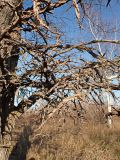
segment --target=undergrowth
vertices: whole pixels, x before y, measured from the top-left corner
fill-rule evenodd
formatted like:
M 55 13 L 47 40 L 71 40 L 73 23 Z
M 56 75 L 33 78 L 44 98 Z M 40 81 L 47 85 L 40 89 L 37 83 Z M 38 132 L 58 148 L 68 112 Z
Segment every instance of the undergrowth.
M 116 118 L 114 121 L 113 127 L 112 128 L 108 128 L 107 124 L 99 121 L 94 121 L 94 119 L 90 119 L 84 123 L 78 123 L 74 124 L 73 120 L 68 118 L 64 123 L 60 124 L 60 121 L 59 121 L 57 116 L 52 119 L 44 126 L 39 130 L 35 132 L 39 125 L 38 121 L 39 117 L 37 119 L 35 115 L 29 115 L 31 116 L 27 117 L 26 125 L 21 133 L 22 137 L 19 142 L 17 146 L 17 150 L 15 151 L 16 159 L 16 160 L 20 160 L 20 153 L 24 154 L 25 155 L 22 159 L 22 160 L 26 159 L 27 160 L 120 160 L 120 120 Z M 26 140 L 26 136 L 27 138 L 29 140 Z M 27 145 L 25 144 L 28 143 Z

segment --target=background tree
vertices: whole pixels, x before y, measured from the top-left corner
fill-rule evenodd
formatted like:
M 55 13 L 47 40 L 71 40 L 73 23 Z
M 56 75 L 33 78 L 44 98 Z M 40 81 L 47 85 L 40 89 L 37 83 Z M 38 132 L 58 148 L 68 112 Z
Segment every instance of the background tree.
M 103 5 L 110 4 L 110 2 L 102 2 L 96 1 L 96 3 L 92 1 L 62 0 L 55 1 L 43 0 L 42 1 L 36 0 L 30 3 L 29 7 L 22 5 L 23 1 L 17 0 L 6 0 L 0 2 L 0 25 L 1 29 L 0 38 L 0 96 L 1 134 L 2 136 L 1 141 L 2 147 L 9 145 L 9 153 L 11 149 L 9 144 L 11 137 L 11 131 L 14 126 L 16 118 L 20 117 L 26 110 L 36 104 L 37 100 L 45 100 L 45 106 L 41 110 L 41 128 L 54 113 L 58 111 L 70 101 L 74 102 L 79 101 L 80 105 L 79 109 L 75 108 L 79 116 L 82 109 L 81 102 L 89 100 L 93 100 L 97 103 L 103 103 L 102 96 L 103 90 L 109 92 L 114 96 L 113 90 L 119 90 L 119 54 L 112 54 L 112 58 L 108 58 L 109 50 L 106 50 L 106 44 L 111 43 L 116 44 L 120 44 L 120 40 L 112 40 L 110 35 L 107 37 L 107 30 L 100 20 L 98 21 L 96 17 L 99 17 L 101 13 L 96 12 L 97 9 L 96 4 L 97 3 L 99 7 Z M 59 24 L 57 24 L 54 18 L 55 11 L 61 7 L 67 5 L 70 9 L 74 9 L 80 31 L 81 30 L 89 31 L 87 41 L 81 42 L 76 44 L 74 43 L 66 43 L 63 39 L 62 30 L 59 29 Z M 112 79 L 109 75 L 115 76 L 118 83 L 117 84 L 110 81 Z M 99 34 L 103 34 L 102 38 L 99 39 Z M 2 149 L 1 152 L 5 154 Z M 89 61 L 87 58 L 89 56 Z M 117 53 L 116 49 L 115 53 Z

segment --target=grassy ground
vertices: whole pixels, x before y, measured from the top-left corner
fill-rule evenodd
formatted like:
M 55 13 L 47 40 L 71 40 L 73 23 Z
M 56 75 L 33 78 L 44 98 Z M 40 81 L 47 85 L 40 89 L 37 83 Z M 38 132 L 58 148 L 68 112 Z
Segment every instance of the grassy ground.
M 94 112 L 94 116 L 92 116 L 93 109 L 87 116 L 87 120 L 84 120 L 82 125 L 79 120 L 74 121 L 73 119 L 69 117 L 64 120 L 63 117 L 57 116 L 49 120 L 50 121 L 39 130 L 39 116 L 33 115 L 33 114 L 26 118 L 28 119 L 22 120 L 23 124 L 27 124 L 23 127 L 23 131 L 19 137 L 17 146 L 15 148 L 16 160 L 25 160 L 23 159 L 30 160 L 120 160 L 120 121 L 118 118 L 114 119 L 114 123 L 112 128 L 108 128 L 103 116 L 100 111 Z

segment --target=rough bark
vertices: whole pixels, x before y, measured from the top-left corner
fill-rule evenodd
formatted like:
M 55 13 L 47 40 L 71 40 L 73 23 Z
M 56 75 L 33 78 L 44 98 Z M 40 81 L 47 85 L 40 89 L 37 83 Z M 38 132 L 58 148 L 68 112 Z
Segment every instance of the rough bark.
M 13 76 L 15 73 L 15 69 L 17 65 L 19 55 L 18 54 L 19 49 L 18 48 L 17 46 L 6 42 L 6 37 L 9 38 L 13 38 L 18 40 L 20 37 L 19 31 L 18 31 L 14 28 L 18 25 L 17 24 L 13 26 L 14 21 L 18 18 L 19 18 L 19 14 L 16 9 L 16 7 L 18 7 L 21 1 L 22 0 L 3 0 L 5 1 L 0 1 L 0 44 L 0 108 L 1 128 L 1 139 L 0 158 L 2 160 L 7 160 L 8 154 L 8 153 L 10 150 L 10 148 L 5 146 L 10 144 L 10 136 L 9 132 L 11 131 L 6 132 L 7 129 L 8 131 L 8 125 L 7 127 L 8 122 L 7 121 L 12 109 L 14 105 L 14 97 L 17 86 L 13 83 L 12 84 Z

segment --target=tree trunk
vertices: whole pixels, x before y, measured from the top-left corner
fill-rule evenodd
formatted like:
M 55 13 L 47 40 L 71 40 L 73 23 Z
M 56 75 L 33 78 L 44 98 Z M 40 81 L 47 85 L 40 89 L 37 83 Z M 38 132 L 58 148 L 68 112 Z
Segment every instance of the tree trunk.
M 111 115 L 112 111 L 112 107 L 110 103 L 110 101 L 111 95 L 110 97 L 109 92 L 107 96 L 108 106 L 108 127 L 111 128 L 112 128 L 112 113 Z
M 7 126 L 8 122 L 7 122 L 9 115 L 10 117 L 11 110 L 12 110 L 14 106 L 14 102 L 15 92 L 17 88 L 17 87 L 13 82 L 15 72 L 15 68 L 17 65 L 18 60 L 19 56 L 18 54 L 19 50 L 17 46 L 13 45 L 14 44 L 7 43 L 6 38 L 13 38 L 19 40 L 20 38 L 20 36 L 19 31 L 15 30 L 15 28 L 17 25 L 13 26 L 13 23 L 19 16 L 19 15 L 18 11 L 15 11 L 15 8 L 20 5 L 21 0 L 3 0 L 5 1 L 0 1 L 0 117 L 1 121 L 0 130 L 1 139 L 0 154 L 0 159 L 3 160 L 7 160 L 8 158 L 8 153 L 9 153 L 11 149 L 9 148 L 12 148 L 6 145 L 10 145 L 10 137 L 11 127 L 9 127 Z M 14 27 L 10 27 L 10 26 L 12 26 Z

